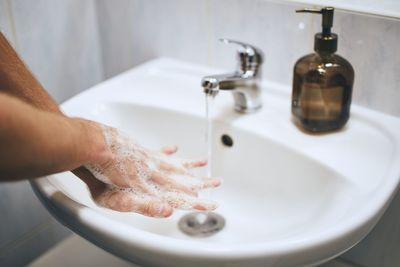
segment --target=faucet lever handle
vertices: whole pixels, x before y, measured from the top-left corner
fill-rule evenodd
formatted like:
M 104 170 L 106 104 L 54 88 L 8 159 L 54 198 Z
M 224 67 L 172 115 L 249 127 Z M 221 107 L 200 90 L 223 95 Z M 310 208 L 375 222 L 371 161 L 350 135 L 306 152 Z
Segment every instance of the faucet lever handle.
M 225 44 L 233 44 L 237 45 L 241 48 L 239 49 L 238 50 L 238 58 L 240 63 L 240 67 L 241 71 L 245 71 L 252 70 L 259 67 L 262 64 L 263 60 L 263 54 L 261 50 L 249 44 L 234 40 L 222 38 L 218 40 L 222 42 Z

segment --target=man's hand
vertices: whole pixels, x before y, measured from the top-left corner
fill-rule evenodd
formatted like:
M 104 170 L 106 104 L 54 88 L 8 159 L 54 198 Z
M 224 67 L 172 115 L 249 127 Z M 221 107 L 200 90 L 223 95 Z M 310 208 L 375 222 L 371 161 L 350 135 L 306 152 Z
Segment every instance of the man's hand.
M 196 194 L 199 189 L 218 186 L 220 182 L 215 179 L 201 180 L 190 175 L 189 168 L 204 166 L 206 161 L 184 161 L 174 160 L 159 153 L 149 151 L 121 136 L 117 130 L 83 120 L 69 118 L 62 113 L 57 104 L 44 89 L 18 56 L 16 52 L 0 31 L 0 142 L 1 149 L 0 158 L 0 180 L 16 180 L 42 176 L 62 171 L 74 169 L 73 173 L 87 184 L 94 199 L 103 206 L 120 211 L 134 211 L 150 216 L 166 217 L 172 213 L 172 208 L 208 210 L 215 208 L 214 204 L 196 200 Z M 118 150 L 115 145 L 124 145 L 128 154 L 120 153 L 122 148 Z M 86 165 L 100 179 L 108 183 L 104 183 L 94 177 L 92 173 L 81 165 Z M 108 150 L 103 148 L 105 133 L 108 138 Z M 163 151 L 171 155 L 176 148 L 168 148 Z M 130 148 L 138 149 L 132 155 Z M 144 171 L 140 176 L 139 170 Z
M 169 147 L 162 149 L 162 152 L 148 150 L 114 128 L 98 124 L 102 128 L 108 152 L 106 158 L 102 158 L 99 162 L 93 162 L 85 165 L 92 175 L 107 185 L 99 186 L 100 190 L 92 190 L 96 202 L 105 207 L 120 211 L 131 211 L 154 217 L 166 217 L 172 214 L 174 208 L 183 209 L 212 210 L 216 208 L 216 204 L 211 202 L 197 199 L 197 192 L 202 189 L 219 186 L 221 180 L 212 178 L 202 179 L 192 176 L 189 171 L 192 168 L 204 166 L 208 163 L 204 160 L 184 160 L 171 157 L 176 151 L 177 147 Z

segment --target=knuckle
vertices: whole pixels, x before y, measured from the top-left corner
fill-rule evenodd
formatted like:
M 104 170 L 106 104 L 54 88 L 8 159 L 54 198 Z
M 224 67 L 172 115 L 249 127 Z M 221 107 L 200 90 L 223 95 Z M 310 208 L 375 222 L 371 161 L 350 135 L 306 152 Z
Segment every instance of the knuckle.
M 160 204 L 157 202 L 152 201 L 150 202 L 144 203 L 142 206 L 142 213 L 145 215 L 154 217 L 159 215 L 161 211 Z

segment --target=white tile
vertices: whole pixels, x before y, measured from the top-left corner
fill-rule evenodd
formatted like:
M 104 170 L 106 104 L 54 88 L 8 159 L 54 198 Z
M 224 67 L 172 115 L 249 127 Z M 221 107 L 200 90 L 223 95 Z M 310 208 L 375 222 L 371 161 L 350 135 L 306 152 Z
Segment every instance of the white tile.
M 133 34 L 134 28 L 142 29 L 143 36 L 146 32 L 146 28 L 147 22 L 143 19 L 147 17 L 142 14 L 148 12 L 144 10 L 146 4 L 136 0 L 107 1 L 99 0 L 96 3 L 97 10 L 98 26 L 102 49 L 102 57 L 103 63 L 106 62 L 103 66 L 105 78 L 109 78 L 117 74 L 153 57 L 155 55 L 148 54 L 145 46 L 139 47 L 141 36 Z
M 16 35 L 18 46 L 18 51 L 31 69 L 44 86 L 57 101 L 62 101 L 95 84 L 102 80 L 102 72 L 100 48 L 95 5 L 93 1 L 67 0 L 39 0 L 35 1 L 13 0 L 12 5 L 13 14 L 15 21 Z
M 395 18 L 400 18 L 400 5 L 399 1 L 393 0 L 383 0 L 379 1 L 373 0 L 324 0 L 323 4 L 326 6 L 333 6 L 336 8 L 338 8 L 351 11 L 364 13 L 383 16 Z M 310 4 L 319 6 L 322 4 L 321 0 L 284 0 L 293 2 L 302 3 L 306 5 Z
M 12 16 L 10 13 L 11 6 L 9 0 L 0 0 L 0 30 L 6 37 L 8 39 L 10 43 L 14 44 L 14 37 L 12 27 L 13 29 L 12 20 Z
M 341 54 L 351 62 L 355 70 L 354 102 L 375 109 L 395 115 L 400 117 L 400 107 L 396 100 L 400 99 L 400 67 L 400 50 L 398 45 L 400 42 L 400 20 L 393 20 L 370 16 L 362 16 L 346 12 L 337 12 L 336 18 L 337 32 L 340 36 L 339 43 L 339 53 Z
M 299 56 L 312 50 L 312 36 L 309 28 L 299 29 L 299 24 L 306 25 L 305 21 L 312 21 L 310 16 L 294 16 L 295 5 L 270 3 L 266 1 L 213 0 L 190 2 L 182 0 L 162 1 L 157 0 L 145 1 L 124 1 L 112 2 L 105 0 L 97 1 L 98 14 L 103 48 L 103 58 L 106 77 L 112 76 L 137 64 L 158 56 L 168 56 L 234 71 L 236 63 L 236 49 L 232 47 L 226 47 L 217 40 L 222 37 L 230 38 L 248 42 L 257 46 L 265 52 L 264 76 L 268 79 L 287 83 L 291 83 L 292 69 L 294 62 Z M 291 45 L 299 38 L 303 38 L 305 42 L 299 42 L 294 50 Z M 292 16 L 281 17 L 291 13 Z
M 293 11 L 303 5 L 284 2 L 259 0 L 208 0 L 192 2 L 177 0 L 164 1 L 156 0 L 128 0 L 113 2 L 102 0 L 97 2 L 99 22 L 102 35 L 103 55 L 106 76 L 110 77 L 137 64 L 158 56 L 168 56 L 222 68 L 228 71 L 235 69 L 235 50 L 218 43 L 217 38 L 224 37 L 236 39 L 254 44 L 264 51 L 265 59 L 263 75 L 265 79 L 292 85 L 292 69 L 297 59 L 306 54 L 313 52 L 313 35 L 320 31 L 321 17 L 309 14 L 297 14 Z M 394 99 L 400 99 L 400 63 L 400 49 L 396 49 L 400 40 L 400 21 L 339 11 L 336 11 L 333 31 L 339 34 L 339 54 L 348 59 L 355 69 L 355 80 L 353 102 L 368 107 L 396 115 L 400 115 L 400 107 Z
M 264 79 L 278 82 L 286 84 L 291 84 L 293 67 L 298 58 L 308 53 L 311 53 L 313 48 L 313 37 L 311 29 L 312 16 L 297 15 L 295 11 L 299 6 L 292 4 L 280 3 L 258 0 L 254 1 L 228 0 L 213 0 L 209 2 L 212 7 L 210 13 L 210 19 L 214 30 L 213 37 L 209 40 L 213 45 L 214 48 L 211 55 L 213 65 L 229 69 L 233 71 L 236 65 L 235 48 L 230 48 L 217 43 L 217 39 L 221 37 L 230 38 L 238 40 L 252 44 L 260 48 L 264 53 L 263 75 Z
M 161 56 L 168 56 L 202 63 L 209 54 L 207 50 L 210 44 L 209 19 L 206 15 L 208 8 L 207 1 L 196 1 L 174 0 L 170 1 L 154 0 L 143 1 L 137 0 L 109 1 L 103 0 L 97 2 L 99 24 L 101 35 L 105 76 L 110 77 L 147 60 Z

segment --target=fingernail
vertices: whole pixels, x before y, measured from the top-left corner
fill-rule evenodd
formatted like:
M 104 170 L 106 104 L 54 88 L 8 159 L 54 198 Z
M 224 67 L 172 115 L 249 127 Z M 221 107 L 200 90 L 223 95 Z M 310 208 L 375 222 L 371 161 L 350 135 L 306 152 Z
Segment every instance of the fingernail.
M 213 185 L 216 186 L 220 186 L 222 183 L 222 179 L 217 178 L 213 181 Z
M 204 178 L 208 183 L 215 187 L 219 186 L 220 185 L 223 183 L 223 179 L 219 178 Z
M 211 203 L 198 203 L 194 205 L 193 206 L 194 209 L 203 211 L 207 211 L 214 210 L 218 207 L 217 203 L 213 203 L 209 202 Z
M 210 203 L 207 208 L 209 210 L 215 210 L 218 206 L 218 204 L 216 203 Z
M 168 217 L 172 214 L 173 210 L 170 205 L 166 204 L 162 203 L 164 204 L 159 204 L 155 206 L 155 213 L 157 217 Z
M 176 145 L 172 146 L 171 147 L 171 151 L 169 152 L 174 153 L 178 150 L 178 146 Z

